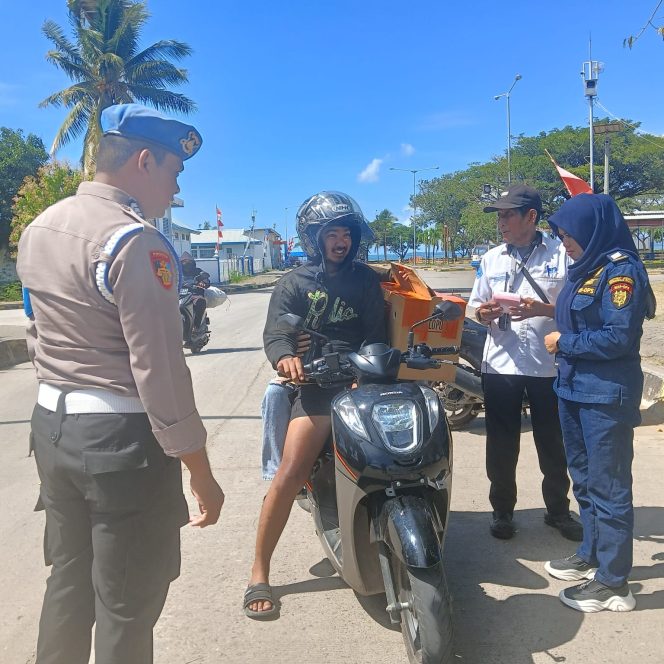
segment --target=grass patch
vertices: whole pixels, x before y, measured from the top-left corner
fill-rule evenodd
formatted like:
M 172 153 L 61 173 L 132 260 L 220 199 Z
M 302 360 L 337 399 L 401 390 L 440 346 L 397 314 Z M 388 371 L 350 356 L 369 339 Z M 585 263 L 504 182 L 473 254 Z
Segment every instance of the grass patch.
M 249 277 L 247 277 L 247 276 L 238 271 L 231 271 L 229 275 L 229 281 L 233 284 L 240 283 Z
M 16 281 L 0 286 L 0 301 L 9 302 L 22 301 L 22 287 L 20 281 Z

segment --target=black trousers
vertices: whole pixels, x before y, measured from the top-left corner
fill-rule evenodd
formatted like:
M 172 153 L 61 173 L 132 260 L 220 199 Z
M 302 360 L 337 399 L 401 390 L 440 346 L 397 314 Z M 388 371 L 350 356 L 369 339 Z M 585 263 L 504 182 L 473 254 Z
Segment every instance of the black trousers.
M 524 391 L 528 394 L 534 440 L 543 477 L 542 486 L 543 499 L 549 514 L 560 515 L 568 513 L 569 505 L 568 493 L 570 486 L 558 412 L 558 399 L 553 389 L 554 378 L 542 378 L 517 375 L 483 374 L 485 401 L 486 445 L 486 461 L 487 475 L 491 483 L 489 498 L 494 511 L 512 514 L 517 501 L 516 469 L 520 450 L 521 414 Z
M 188 510 L 183 494 L 180 462 L 165 455 L 152 434 L 145 414 L 62 415 L 62 399 L 56 413 L 37 405 L 32 415 L 32 442 L 41 483 L 40 502 L 46 513 L 44 548 L 46 563 L 52 565 L 41 613 L 36 664 L 88 664 L 91 647 L 91 628 L 95 624 L 95 664 L 148 664 L 152 663 L 152 631 L 164 605 L 170 582 L 180 574 L 180 527 L 188 521 Z

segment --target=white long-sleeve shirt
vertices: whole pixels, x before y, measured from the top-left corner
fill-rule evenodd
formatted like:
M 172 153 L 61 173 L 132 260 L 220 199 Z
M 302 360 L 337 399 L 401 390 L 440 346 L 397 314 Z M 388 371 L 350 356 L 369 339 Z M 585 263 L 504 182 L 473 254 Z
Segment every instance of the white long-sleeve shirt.
M 554 356 L 548 353 L 544 344 L 544 337 L 555 329 L 555 321 L 551 318 L 539 316 L 516 322 L 511 321 L 506 330 L 499 330 L 498 320 L 490 322 L 482 365 L 482 372 L 541 377 L 552 377 L 556 375 Z M 565 282 L 567 269 L 567 255 L 559 239 L 544 236 L 541 243 L 533 250 L 526 264 L 528 271 L 549 299 L 549 303 L 554 304 Z M 490 250 L 483 256 L 468 304 L 474 308 L 492 299 L 494 294 L 509 291 L 509 284 L 514 262 L 505 243 Z M 541 300 L 518 267 L 512 290 L 522 296 Z

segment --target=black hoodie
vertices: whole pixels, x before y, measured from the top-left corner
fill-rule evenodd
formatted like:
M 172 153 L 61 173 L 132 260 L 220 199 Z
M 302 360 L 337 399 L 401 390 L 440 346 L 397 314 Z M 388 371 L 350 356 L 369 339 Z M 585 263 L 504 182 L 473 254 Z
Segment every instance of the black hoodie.
M 367 265 L 357 262 L 351 262 L 334 275 L 327 274 L 321 264 L 309 263 L 290 272 L 277 283 L 271 298 L 263 338 L 266 355 L 275 368 L 281 358 L 295 355 L 296 335 L 282 332 L 278 329 L 278 318 L 285 313 L 293 313 L 303 318 L 305 326 L 329 337 L 333 342 L 335 350 L 348 351 L 357 351 L 363 343 L 387 342 L 383 295 L 378 275 Z

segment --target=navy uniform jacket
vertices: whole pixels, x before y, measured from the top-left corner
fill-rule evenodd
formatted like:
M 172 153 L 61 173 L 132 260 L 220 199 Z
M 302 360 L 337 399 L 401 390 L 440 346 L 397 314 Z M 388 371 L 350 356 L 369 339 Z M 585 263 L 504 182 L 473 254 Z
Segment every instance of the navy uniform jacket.
M 558 396 L 568 400 L 585 403 L 620 404 L 627 402 L 638 405 L 641 399 L 643 382 L 639 351 L 644 317 L 647 276 L 641 263 L 626 254 L 617 252 L 608 256 L 608 262 L 596 270 L 579 286 L 571 304 L 572 330 L 560 330 L 557 358 L 559 373 L 555 386 Z

